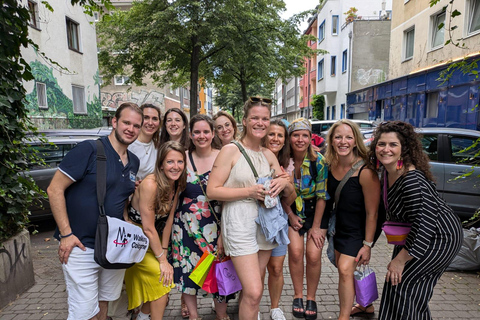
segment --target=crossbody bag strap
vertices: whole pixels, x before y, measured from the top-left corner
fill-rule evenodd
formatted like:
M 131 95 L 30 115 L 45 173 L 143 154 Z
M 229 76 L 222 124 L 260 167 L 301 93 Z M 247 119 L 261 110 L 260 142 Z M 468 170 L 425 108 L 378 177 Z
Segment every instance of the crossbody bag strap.
M 255 179 L 258 180 L 258 175 L 256 170 L 254 167 L 252 162 L 250 158 L 241 144 L 237 141 L 232 141 L 232 143 L 233 143 L 238 147 L 240 151 L 243 155 L 248 163 L 250 167 L 253 172 Z
M 104 206 L 104 202 L 106 191 L 106 160 L 107 160 L 103 143 L 100 139 L 96 140 L 97 150 L 96 160 L 97 168 L 96 180 L 97 192 L 97 199 L 101 217 L 106 215 Z
M 348 180 L 354 173 L 356 170 L 364 164 L 364 160 L 360 160 L 352 166 L 352 167 L 345 175 L 338 186 L 335 193 L 335 205 L 336 207 L 339 201 L 341 191 Z
M 192 164 L 192 167 L 199 182 L 199 184 L 207 202 L 209 206 L 210 210 L 214 216 L 219 226 L 220 224 L 220 222 L 217 216 L 215 211 L 212 207 L 204 189 L 202 182 L 198 174 L 197 169 L 194 162 L 192 152 L 187 153 L 189 154 L 190 163 Z

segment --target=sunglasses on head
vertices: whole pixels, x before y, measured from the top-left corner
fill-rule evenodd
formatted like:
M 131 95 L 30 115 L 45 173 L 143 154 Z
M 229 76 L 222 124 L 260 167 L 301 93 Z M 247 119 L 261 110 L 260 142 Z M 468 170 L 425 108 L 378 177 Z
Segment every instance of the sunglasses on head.
M 259 102 L 262 103 L 270 104 L 272 103 L 272 99 L 257 97 L 250 97 L 249 100 L 250 102 L 255 103 Z

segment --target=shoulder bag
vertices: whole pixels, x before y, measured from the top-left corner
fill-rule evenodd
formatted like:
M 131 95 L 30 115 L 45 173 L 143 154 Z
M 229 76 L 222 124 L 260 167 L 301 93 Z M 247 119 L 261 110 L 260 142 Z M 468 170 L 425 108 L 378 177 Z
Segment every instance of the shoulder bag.
M 106 190 L 106 157 L 103 144 L 100 139 L 96 140 L 97 148 L 97 176 L 96 180 L 97 188 L 97 199 L 100 213 L 97 224 L 94 253 L 94 260 L 102 267 L 106 269 L 126 269 L 143 260 L 149 246 L 149 241 L 143 232 L 142 228 L 117 218 L 107 216 L 104 207 L 104 201 Z

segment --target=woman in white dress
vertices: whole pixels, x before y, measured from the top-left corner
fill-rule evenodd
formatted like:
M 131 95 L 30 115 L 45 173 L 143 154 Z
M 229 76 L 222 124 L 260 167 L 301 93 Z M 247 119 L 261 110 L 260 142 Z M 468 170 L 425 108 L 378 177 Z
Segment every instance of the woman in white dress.
M 263 284 L 261 278 L 261 272 L 265 269 L 271 254 L 271 250 L 278 244 L 268 242 L 260 228 L 255 221 L 258 216 L 258 206 L 257 201 L 264 201 L 266 194 L 275 197 L 291 183 L 285 177 L 272 180 L 270 191 L 266 191 L 262 185 L 257 184 L 251 168 L 239 149 L 235 144 L 228 144 L 222 148 L 213 166 L 207 189 L 207 195 L 209 199 L 223 201 L 223 207 L 221 227 L 224 244 L 225 254 L 230 255 L 243 289 L 239 305 L 239 320 L 259 318 L 259 305 L 263 291 Z M 274 176 L 282 173 L 278 160 L 270 150 L 262 147 L 262 140 L 267 133 L 270 122 L 271 99 L 252 97 L 244 104 L 244 117 L 242 121 L 244 130 L 240 139 L 240 143 L 250 158 L 259 177 L 267 176 L 272 168 L 275 172 Z M 293 199 L 284 199 L 288 201 L 293 202 Z

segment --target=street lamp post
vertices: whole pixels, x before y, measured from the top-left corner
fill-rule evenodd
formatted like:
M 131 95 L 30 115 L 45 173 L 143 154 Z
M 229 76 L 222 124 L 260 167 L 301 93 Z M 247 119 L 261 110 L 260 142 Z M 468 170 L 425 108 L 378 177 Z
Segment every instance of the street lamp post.
M 298 118 L 298 112 L 299 108 L 298 103 L 298 79 L 296 75 L 294 75 L 294 95 L 295 113 L 295 118 Z M 299 54 L 298 53 L 295 57 L 295 59 L 293 67 L 296 70 L 298 67 L 297 62 L 297 58 Z

